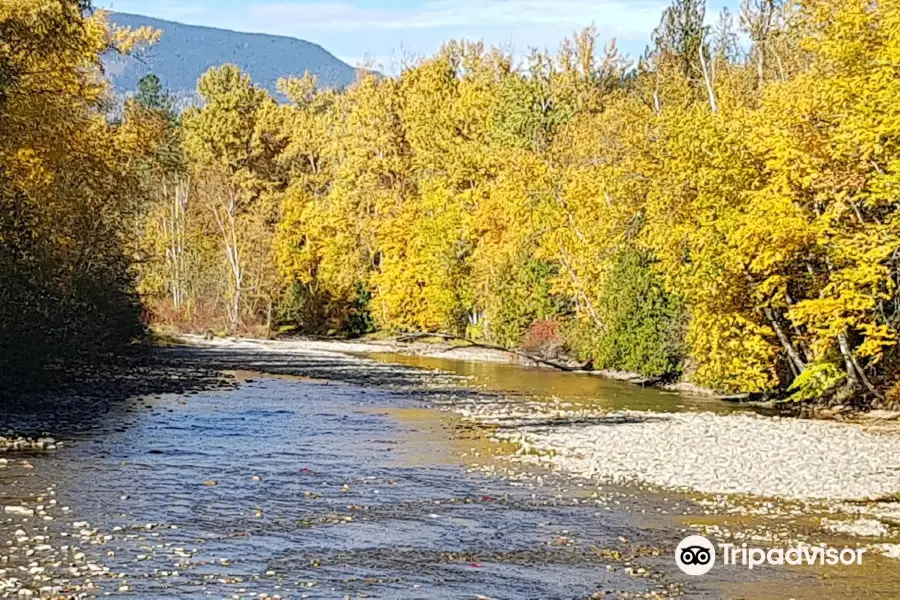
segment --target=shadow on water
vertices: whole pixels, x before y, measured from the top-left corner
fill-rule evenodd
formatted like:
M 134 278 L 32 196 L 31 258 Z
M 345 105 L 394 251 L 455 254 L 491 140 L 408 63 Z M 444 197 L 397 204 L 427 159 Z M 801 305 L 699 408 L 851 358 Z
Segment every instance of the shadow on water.
M 399 364 L 389 364 L 333 352 L 306 353 L 214 348 L 199 349 L 174 347 L 163 350 L 165 355 L 179 360 L 184 364 L 230 371 L 258 371 L 276 375 L 300 376 L 334 382 L 345 382 L 363 386 L 388 387 L 416 392 L 457 384 L 463 381 L 461 377 L 447 372 L 435 373 L 411 365 L 405 368 Z
M 186 361 L 179 355 L 153 352 L 108 359 L 108 364 L 69 369 L 64 379 L 57 374 L 49 377 L 60 381 L 44 392 L 21 394 L 11 389 L 0 395 L 0 435 L 4 435 L 4 426 L 17 434 L 35 436 L 51 432 L 55 435 L 76 436 L 96 431 L 107 431 L 110 422 L 118 423 L 121 428 L 128 419 L 127 414 L 142 410 L 141 401 L 125 402 L 129 399 L 158 397 L 163 394 L 195 394 L 202 390 L 228 389 L 234 386 L 230 378 L 218 370 L 209 367 L 201 360 Z

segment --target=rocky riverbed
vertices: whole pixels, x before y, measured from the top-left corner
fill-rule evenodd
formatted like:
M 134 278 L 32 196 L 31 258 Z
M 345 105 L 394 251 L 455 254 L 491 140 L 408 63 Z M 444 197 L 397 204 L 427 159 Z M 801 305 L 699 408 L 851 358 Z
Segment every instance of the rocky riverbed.
M 681 594 L 683 583 L 669 577 L 656 541 L 627 513 L 601 513 L 599 498 L 563 492 L 565 483 L 511 481 L 482 472 L 459 458 L 488 442 L 457 419 L 424 406 L 423 399 L 438 389 L 467 393 L 455 377 L 322 352 L 283 355 L 255 352 L 176 349 L 162 353 L 170 363 L 180 362 L 188 374 L 203 366 L 232 372 L 227 387 L 212 379 L 208 388 L 117 398 L 60 398 L 55 410 L 4 409 L 0 420 L 18 434 L 2 454 L 0 478 L 0 597 L 441 598 L 512 598 L 656 597 Z M 37 442 L 48 431 L 55 441 Z
M 0 462 L 0 596 L 89 597 L 477 598 L 706 597 L 778 598 L 789 588 L 794 598 L 895 597 L 900 584 L 891 574 L 898 533 L 889 515 L 893 503 L 854 503 L 860 496 L 891 489 L 890 433 L 850 428 L 824 431 L 804 422 L 747 415 L 728 405 L 581 376 L 501 365 L 453 361 L 419 362 L 388 356 L 376 361 L 352 354 L 369 350 L 327 342 L 281 344 L 236 340 L 207 342 L 205 348 L 169 348 L 159 352 L 169 377 L 155 394 L 151 380 L 131 378 L 129 386 L 97 387 L 89 397 L 66 396 L 37 411 L 14 407 L 0 412 L 0 430 L 15 432 Z M 698 531 L 718 540 L 771 544 L 837 542 L 879 549 L 870 571 L 716 570 L 698 581 L 677 571 L 670 555 L 679 538 Z M 686 432 L 705 440 L 724 438 L 732 427 L 750 435 L 779 435 L 779 452 L 792 448 L 798 464 L 820 469 L 848 464 L 836 455 L 802 456 L 820 451 L 818 437 L 827 433 L 849 452 L 873 452 L 874 459 L 847 466 L 861 479 L 841 503 L 826 496 L 843 480 L 798 477 L 792 488 L 788 470 L 768 475 L 736 453 L 694 450 L 679 464 L 677 437 Z M 746 487 L 731 490 L 737 469 L 750 469 Z M 697 475 L 692 459 L 716 466 Z M 755 460 L 778 462 L 760 451 Z

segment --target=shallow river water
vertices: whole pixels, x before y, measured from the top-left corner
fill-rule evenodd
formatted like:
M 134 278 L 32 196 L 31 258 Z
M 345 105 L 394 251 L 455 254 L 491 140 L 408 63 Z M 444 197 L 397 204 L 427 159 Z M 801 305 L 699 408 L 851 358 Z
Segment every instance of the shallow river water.
M 145 396 L 66 408 L 65 402 L 52 414 L 5 411 L 0 424 L 29 434 L 51 433 L 63 446 L 53 451 L 5 453 L 7 464 L 0 467 L 0 505 L 24 508 L 0 516 L 0 596 L 108 596 L 112 597 L 455 598 L 535 599 L 683 595 L 687 597 L 851 597 L 857 583 L 824 583 L 820 573 L 796 570 L 729 571 L 692 580 L 678 572 L 670 553 L 685 531 L 678 510 L 690 512 L 690 501 L 636 489 L 593 487 L 549 473 L 499 477 L 505 449 L 489 442 L 484 432 L 433 406 L 432 398 L 533 391 L 548 397 L 562 392 L 560 374 L 508 367 L 476 367 L 393 357 L 373 360 L 322 353 L 308 355 L 177 349 L 165 352 L 186 362 L 230 370 L 237 384 L 234 389 Z M 660 410 L 689 410 L 709 403 L 594 379 L 568 385 L 569 397 Z

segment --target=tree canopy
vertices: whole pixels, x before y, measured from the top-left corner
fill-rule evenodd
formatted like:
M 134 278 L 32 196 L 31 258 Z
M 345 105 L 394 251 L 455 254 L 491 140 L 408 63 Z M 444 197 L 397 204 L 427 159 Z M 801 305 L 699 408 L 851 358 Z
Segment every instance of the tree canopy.
M 322 90 L 313 76 L 282 80 L 278 88 L 291 102 L 280 104 L 232 64 L 213 68 L 197 82 L 201 103 L 178 116 L 157 79 L 145 77 L 118 124 L 103 114 L 108 93 L 99 72 L 99 56 L 113 45 L 123 50 L 154 35 L 111 28 L 101 14 L 87 15 L 76 2 L 14 0 L 0 7 L 0 62 L 0 175 L 3 179 L 2 259 L 17 283 L 2 287 L 4 309 L 41 311 L 42 336 L 78 331 L 129 332 L 116 315 L 134 325 L 133 273 L 151 321 L 189 328 L 359 334 L 374 330 L 444 332 L 516 347 L 533 331 L 557 332 L 568 352 L 599 367 L 635 370 L 653 377 L 683 377 L 720 390 L 779 394 L 801 400 L 825 395 L 868 402 L 897 399 L 900 262 L 900 114 L 897 109 L 900 4 L 865 0 L 746 0 L 736 17 L 726 11 L 709 28 L 703 0 L 677 0 L 663 15 L 648 51 L 635 62 L 623 58 L 612 41 L 603 49 L 593 28 L 566 39 L 557 53 L 535 52 L 524 58 L 473 42 L 449 42 L 434 56 L 408 64 L 396 78 L 363 73 L 346 90 Z

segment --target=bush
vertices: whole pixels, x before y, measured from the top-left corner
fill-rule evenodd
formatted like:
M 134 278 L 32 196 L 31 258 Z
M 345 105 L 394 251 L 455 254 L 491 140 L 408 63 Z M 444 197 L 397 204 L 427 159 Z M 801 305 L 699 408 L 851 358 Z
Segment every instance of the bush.
M 359 337 L 375 330 L 375 321 L 370 309 L 372 294 L 362 283 L 357 283 L 355 297 L 349 309 L 345 320 L 343 329 L 350 337 Z
M 358 337 L 375 330 L 375 322 L 370 310 L 371 294 L 363 284 L 358 282 L 352 293 L 348 297 L 336 298 L 327 293 L 314 291 L 307 285 L 296 282 L 287 288 L 277 307 L 276 322 L 282 328 L 309 334 L 333 334 L 339 332 L 350 337 Z
M 559 325 L 556 321 L 550 320 L 543 320 L 533 323 L 524 336 L 520 347 L 526 352 L 540 356 L 546 359 L 552 359 L 558 357 L 565 347 L 565 339 L 561 334 Z
M 846 373 L 835 365 L 829 362 L 808 365 L 806 369 L 795 379 L 789 389 L 793 393 L 789 399 L 795 402 L 803 402 L 821 399 L 846 380 Z
M 470 328 L 470 337 L 483 338 L 509 348 L 521 344 L 532 326 L 553 318 L 564 310 L 561 299 L 552 294 L 552 281 L 558 274 L 558 269 L 549 263 L 520 256 L 520 261 L 515 261 L 498 269 L 489 293 L 485 294 L 480 300 L 483 310 L 483 319 L 477 328 Z

